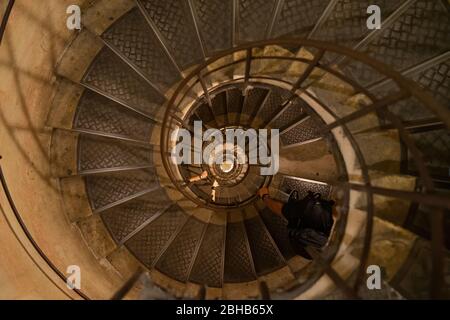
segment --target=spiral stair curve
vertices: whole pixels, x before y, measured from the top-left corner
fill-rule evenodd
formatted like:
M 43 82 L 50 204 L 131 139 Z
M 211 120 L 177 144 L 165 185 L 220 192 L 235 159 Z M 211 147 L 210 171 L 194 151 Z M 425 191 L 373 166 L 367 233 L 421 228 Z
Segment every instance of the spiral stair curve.
M 48 119 L 53 131 L 51 154 L 54 173 L 59 179 L 68 218 L 76 224 L 96 258 L 109 264 L 127 280 L 140 265 L 161 288 L 178 298 L 235 299 L 256 299 L 269 296 L 275 299 L 314 298 L 329 299 L 352 298 L 416 298 L 447 297 L 450 293 L 450 216 L 449 212 L 450 122 L 450 10 L 448 1 L 424 0 L 377 1 L 382 11 L 382 27 L 371 31 L 366 27 L 368 0 L 122 0 L 111 3 L 97 1 L 83 14 L 83 28 L 68 47 L 57 68 L 58 89 Z M 261 176 L 262 164 L 232 164 L 228 167 L 171 163 L 172 133 L 182 128 L 192 132 L 195 121 L 202 121 L 203 128 L 278 129 L 280 140 L 280 169 L 274 176 Z M 303 197 L 310 190 L 336 201 L 338 216 L 326 248 L 313 252 L 312 261 L 295 254 L 287 236 L 286 221 L 269 210 L 255 193 L 266 185 L 274 198 L 285 201 L 294 189 Z M 365 290 L 366 266 L 381 265 L 385 276 L 382 291 Z M 206 170 L 209 177 L 195 183 L 188 180 Z M 210 196 L 215 181 L 219 182 L 213 201 Z

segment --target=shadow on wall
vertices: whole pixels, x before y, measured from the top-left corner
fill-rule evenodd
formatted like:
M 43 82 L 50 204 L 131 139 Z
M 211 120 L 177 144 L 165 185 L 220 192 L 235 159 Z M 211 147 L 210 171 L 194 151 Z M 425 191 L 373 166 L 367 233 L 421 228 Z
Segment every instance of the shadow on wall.
M 58 26 L 62 20 L 56 22 L 53 15 L 49 14 L 45 18 L 36 16 L 24 3 L 12 1 L 5 1 L 0 9 L 0 14 L 5 32 L 3 39 L 0 45 L 0 79 L 4 79 L 0 91 L 0 126 L 5 138 L 14 142 L 17 151 L 40 178 L 50 187 L 55 189 L 55 185 L 50 182 L 52 178 L 47 166 L 39 166 L 32 158 L 28 146 L 36 146 L 39 156 L 49 164 L 50 158 L 50 148 L 52 129 L 45 126 L 47 108 L 42 108 L 39 103 L 46 100 L 43 95 L 48 94 L 55 81 L 52 69 L 45 73 L 36 72 L 33 68 L 37 61 L 31 64 L 23 63 L 21 61 L 29 61 L 35 58 L 34 53 L 18 48 L 26 44 L 11 40 L 8 36 L 14 32 L 21 32 L 25 41 L 33 41 L 32 35 L 35 31 L 40 33 L 39 45 L 43 54 L 36 53 L 36 59 L 43 57 L 44 61 L 39 64 L 55 67 L 58 62 L 57 50 L 67 44 L 67 39 L 62 36 L 60 30 L 66 26 Z M 37 99 L 31 99 L 28 93 L 38 91 Z M 11 25 L 11 20 L 15 20 L 15 29 L 8 27 L 7 22 Z M 6 157 L 5 150 L 0 149 L 0 156 Z M 8 18 L 9 9 L 12 9 Z

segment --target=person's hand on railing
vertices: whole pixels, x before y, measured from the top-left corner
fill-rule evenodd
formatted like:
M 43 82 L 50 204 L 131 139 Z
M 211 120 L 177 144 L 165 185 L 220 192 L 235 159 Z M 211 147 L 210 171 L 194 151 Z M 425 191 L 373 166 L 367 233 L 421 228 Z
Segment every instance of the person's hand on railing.
M 264 187 L 262 188 L 257 191 L 257 195 L 262 199 L 264 199 L 265 196 L 269 196 L 269 189 L 266 187 Z

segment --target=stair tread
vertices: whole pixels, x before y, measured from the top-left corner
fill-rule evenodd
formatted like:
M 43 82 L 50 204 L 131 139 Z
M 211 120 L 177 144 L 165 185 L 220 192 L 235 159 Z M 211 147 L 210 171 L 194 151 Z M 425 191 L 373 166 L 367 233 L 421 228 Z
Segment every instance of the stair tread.
M 209 224 L 208 226 L 190 275 L 190 280 L 194 282 L 207 285 L 211 287 L 216 287 L 218 288 L 222 286 L 223 266 L 225 250 L 224 246 L 225 244 L 226 227 L 213 224 Z
M 280 139 L 283 145 L 291 145 L 307 141 L 321 137 L 322 135 L 321 129 L 323 125 L 313 118 L 309 117 L 304 119 L 304 120 L 294 127 L 284 132 L 280 135 Z
M 384 30 L 377 37 L 361 50 L 380 61 L 391 66 L 396 70 L 401 71 L 420 62 L 435 56 L 449 49 L 448 45 L 450 42 L 450 16 L 447 10 L 440 1 L 420 0 L 414 2 L 401 16 L 397 18 L 395 23 Z M 346 72 L 351 72 L 355 78 L 357 78 L 360 84 L 365 85 L 381 79 L 381 74 L 366 66 L 360 63 L 353 62 L 346 67 Z M 419 46 L 423 50 L 416 50 Z M 417 26 L 427 26 L 418 28 Z
M 119 172 L 95 175 L 90 175 L 85 178 L 88 196 L 94 211 L 101 209 L 105 207 L 128 199 L 141 193 L 158 187 L 156 174 L 154 169 L 142 169 L 124 172 Z
M 307 112 L 305 114 L 306 104 L 303 100 L 299 99 L 295 99 L 279 116 L 274 121 L 270 123 L 270 127 L 278 129 L 281 131 L 286 129 L 292 125 L 303 119 L 303 118 L 307 116 Z
M 165 212 L 165 213 L 150 224 L 125 244 L 126 246 L 136 257 L 140 261 L 149 268 L 151 268 L 158 257 L 178 228 L 186 221 L 187 217 L 180 207 L 178 205 L 174 205 Z
M 287 221 L 281 217 L 272 213 L 270 209 L 265 208 L 259 213 L 264 222 L 268 231 L 269 231 L 276 244 L 286 260 L 287 260 L 295 256 L 295 252 L 292 248 L 288 235 L 287 225 Z
M 227 107 L 228 117 L 231 125 L 235 125 L 238 124 L 240 118 L 240 114 L 242 110 L 244 101 L 244 97 L 242 93 L 242 90 L 234 88 L 234 89 L 227 90 Z
M 226 92 L 222 92 L 215 96 L 212 100 L 212 110 L 215 117 L 216 122 L 218 123 L 219 127 L 223 127 L 226 123 L 227 121 L 226 116 L 227 118 L 227 107 Z
M 163 190 L 164 189 L 159 189 L 144 196 L 133 200 L 119 206 L 112 208 L 101 213 L 102 218 L 116 242 L 120 243 L 144 223 L 166 208 L 170 202 Z
M 269 90 L 262 88 L 257 87 L 248 91 L 248 93 L 246 97 L 245 98 L 243 107 L 242 112 L 243 115 L 247 115 L 248 117 L 252 117 L 258 110 L 258 109 L 262 104 L 269 93 Z
M 308 190 L 316 193 L 320 193 L 324 199 L 330 199 L 332 187 L 330 185 L 321 182 L 299 178 L 286 176 L 282 176 L 282 181 L 279 187 L 279 190 L 286 194 L 290 194 L 291 191 L 296 190 L 298 191 L 300 199 L 304 197 L 308 194 Z
M 174 279 L 183 282 L 187 281 L 189 275 L 190 267 L 195 257 L 197 247 L 200 243 L 205 225 L 205 223 L 191 217 L 183 227 L 179 233 L 158 261 L 155 266 L 158 270 Z
M 151 166 L 153 162 L 152 153 L 153 153 L 151 145 L 145 146 L 110 138 L 81 134 L 79 139 L 78 154 L 78 168 L 81 173 L 94 170 L 116 168 L 138 167 Z
M 193 19 L 188 7 L 183 1 L 173 0 L 158 1 L 144 0 L 139 0 L 148 15 L 164 38 L 164 40 L 175 59 L 182 69 L 187 67 L 202 60 L 203 56 L 199 40 L 197 36 Z
M 81 98 L 76 113 L 73 128 L 78 129 L 86 130 L 108 134 L 113 134 L 119 136 L 142 141 L 149 141 L 153 127 L 153 124 L 144 117 L 130 110 L 125 108 L 121 105 L 94 92 L 86 89 Z
M 97 56 L 94 60 L 90 69 L 83 79 L 83 83 L 93 87 L 121 101 L 129 106 L 147 115 L 154 115 L 159 107 L 164 103 L 165 99 L 153 88 L 118 57 L 110 49 L 105 47 Z
M 437 102 L 441 103 L 442 106 L 446 106 L 450 105 L 450 59 L 447 60 L 424 71 L 410 78 L 412 80 L 419 84 L 426 90 L 432 93 Z M 433 119 L 435 116 L 433 112 L 427 108 L 415 98 L 409 98 L 398 102 L 394 105 L 389 106 L 389 110 L 392 112 L 404 121 L 411 121 L 427 119 Z M 379 96 L 385 95 L 388 92 L 395 90 L 395 85 L 390 83 L 376 90 L 376 91 Z
M 197 116 L 203 122 L 203 126 L 204 125 L 210 124 L 215 122 L 214 115 L 212 111 L 210 106 L 208 104 L 204 103 L 199 106 L 195 112 Z
M 282 89 L 271 89 L 268 97 L 264 103 L 258 111 L 257 115 L 257 119 L 254 121 L 261 121 L 265 124 L 272 120 L 276 113 L 280 111 L 282 105 L 291 95 L 290 91 Z
M 199 28 L 205 48 L 208 53 L 213 53 L 219 51 L 228 49 L 232 47 L 233 27 L 233 6 L 231 1 L 215 0 L 193 0 L 194 6 L 198 20 Z
M 285 265 L 284 261 L 273 242 L 259 216 L 257 217 L 245 220 L 246 229 L 256 271 L 259 276 L 272 272 L 281 268 Z
M 245 228 L 242 222 L 227 223 L 226 242 L 225 264 L 224 281 L 227 283 L 248 282 L 256 279 L 252 264 L 252 258 L 249 254 L 249 251 L 246 242 Z
M 351 0 L 349 1 L 338 1 L 333 10 L 333 11 L 326 21 L 314 35 L 315 39 L 337 43 L 349 47 L 353 47 L 367 35 L 372 31 L 367 28 L 367 8 L 374 3 L 370 0 Z M 381 0 L 377 2 L 385 19 L 399 7 L 402 3 L 402 1 Z M 328 59 L 329 61 L 336 56 L 329 54 Z
M 244 42 L 261 40 L 265 38 L 267 29 L 269 28 L 269 24 L 273 16 L 276 2 L 273 0 L 239 0 L 238 11 L 239 23 L 238 27 L 239 41 Z
M 164 51 L 157 37 L 151 29 L 137 7 L 126 14 L 101 36 L 108 41 L 137 66 L 144 71 L 155 84 L 168 88 L 181 79 L 179 72 L 175 66 Z
M 307 36 L 322 15 L 324 11 L 329 3 L 329 1 L 305 0 L 284 0 L 283 6 L 281 9 L 273 30 L 272 35 L 276 37 L 284 35 L 290 35 L 295 34 L 296 36 L 303 37 Z

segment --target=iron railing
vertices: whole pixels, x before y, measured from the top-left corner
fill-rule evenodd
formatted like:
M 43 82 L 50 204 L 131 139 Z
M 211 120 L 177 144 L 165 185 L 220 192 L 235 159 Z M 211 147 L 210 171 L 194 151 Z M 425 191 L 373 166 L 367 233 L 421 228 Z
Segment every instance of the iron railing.
M 0 164 L 0 179 L 1 189 L 7 200 L 10 207 L 19 226 L 31 245 L 47 266 L 47 267 L 53 271 L 55 275 L 63 281 L 63 285 L 66 285 L 67 281 L 67 277 L 58 268 L 45 253 L 40 247 L 27 227 L 20 214 L 9 190 L 6 178 Z M 15 3 L 15 0 L 9 0 L 5 7 L 5 11 L 1 19 L 0 30 L 0 44 L 1 44 L 9 19 Z M 4 217 L 11 230 L 17 238 L 19 243 L 27 253 L 32 261 L 36 264 L 37 268 L 41 270 L 44 274 L 56 287 L 60 288 L 60 284 L 55 283 L 54 281 L 43 269 L 39 262 L 37 262 L 19 238 L 14 228 L 6 215 Z M 75 288 L 73 291 L 80 299 L 89 300 L 89 297 L 87 296 L 81 291 Z M 61 290 L 69 299 L 74 299 L 69 295 L 65 291 Z M 0 155 L 0 161 L 2 158 Z
M 184 126 L 183 122 L 186 111 L 181 107 L 190 103 L 190 94 L 200 85 L 203 91 L 203 96 L 208 97 L 210 92 L 222 85 L 239 83 L 245 86 L 255 82 L 269 82 L 291 88 L 292 97 L 303 94 L 309 99 L 321 105 L 336 120 L 327 124 L 324 135 L 333 134 L 340 128 L 350 143 L 356 155 L 359 165 L 362 179 L 361 183 L 346 181 L 334 186 L 343 190 L 346 195 L 352 190 L 365 193 L 367 217 L 363 247 L 355 283 L 351 287 L 333 268 L 332 263 L 334 255 L 323 256 L 313 252 L 321 266 L 321 272 L 329 275 L 343 291 L 351 297 L 357 296 L 358 288 L 362 281 L 370 251 L 374 210 L 374 195 L 386 196 L 436 207 L 434 214 L 430 216 L 432 235 L 432 256 L 431 297 L 440 298 L 444 284 L 443 239 L 442 221 L 445 208 L 450 210 L 450 199 L 436 193 L 434 183 L 420 151 L 412 140 L 404 122 L 387 108 L 399 101 L 413 97 L 419 101 L 423 107 L 433 112 L 440 126 L 450 127 L 450 113 L 445 107 L 438 104 L 432 96 L 415 83 L 406 79 L 389 67 L 362 54 L 333 44 L 310 40 L 291 38 L 245 44 L 223 52 L 198 66 L 180 83 L 169 101 L 163 124 L 161 139 L 161 149 L 163 164 L 176 188 L 189 199 L 201 206 L 206 204 L 185 190 L 176 167 L 171 164 L 169 155 L 170 137 L 173 130 Z M 373 186 L 365 155 L 348 124 L 373 113 L 385 120 L 391 128 L 397 129 L 401 139 L 412 156 L 417 168 L 420 180 L 424 187 L 420 193 Z M 355 93 L 361 93 L 371 101 L 370 105 L 361 108 L 353 113 L 340 117 L 318 99 L 309 89 L 313 81 L 306 84 L 316 70 L 335 76 L 355 89 Z M 357 61 L 369 66 L 397 85 L 398 90 L 381 99 L 367 87 L 363 87 L 334 67 L 321 62 L 327 52 L 331 52 L 349 60 Z M 253 62 L 263 61 L 302 63 L 307 66 L 294 82 L 288 77 L 276 77 L 262 74 L 256 75 L 252 73 Z M 7 185 L 6 180 L 0 167 L 0 178 L 3 191 L 18 222 L 31 244 L 41 257 L 62 281 L 66 282 L 66 278 L 40 248 L 27 228 L 16 207 Z M 315 52 L 313 59 L 292 56 L 255 55 L 255 49 L 271 46 L 291 46 L 293 45 L 305 47 Z M 243 65 L 242 72 L 236 72 L 231 79 L 222 81 L 217 85 L 208 87 L 207 79 L 229 68 L 236 69 L 239 65 Z M 0 25 L 0 45 L 3 38 L 15 0 L 9 0 Z M 236 53 L 244 53 L 244 57 L 212 68 L 212 64 L 225 57 L 230 57 Z M 305 286 L 291 289 L 292 297 L 305 290 Z M 75 290 L 82 299 L 89 299 L 83 293 Z M 343 207 L 349 207 L 348 196 Z
M 0 181 L 2 189 L 1 189 L 5 195 L 16 220 L 25 236 L 31 244 L 34 249 L 37 253 L 42 259 L 45 263 L 56 275 L 56 276 L 62 280 L 64 287 L 67 283 L 67 277 L 58 268 L 51 260 L 41 248 L 34 238 L 32 234 L 29 230 L 22 218 L 16 206 L 12 196 L 9 190 L 7 182 L 2 169 L 0 165 Z M 56 284 L 46 273 L 41 267 L 39 263 L 34 259 L 17 235 L 16 236 L 18 241 L 27 253 L 31 259 L 36 265 L 53 284 L 59 289 L 60 285 Z M 82 299 L 86 300 L 90 300 L 88 296 L 84 294 L 81 290 L 74 288 L 73 291 Z M 10 223 L 6 214 L 4 217 L 13 233 L 16 234 L 14 227 Z M 69 299 L 74 299 L 69 295 L 65 291 L 61 290 Z
M 15 3 L 15 0 L 9 0 L 6 6 L 6 8 L 3 16 L 1 21 L 0 28 L 0 43 L 1 45 L 2 41 L 10 15 L 12 11 L 13 7 Z
M 347 194 L 352 191 L 365 193 L 367 215 L 362 253 L 355 283 L 349 286 L 330 265 L 336 255 L 332 254 L 321 260 L 321 272 L 330 276 L 342 290 L 352 297 L 357 296 L 358 289 L 363 280 L 370 251 L 375 207 L 374 196 L 384 196 L 432 206 L 437 208 L 430 218 L 432 229 L 431 245 L 432 249 L 432 258 L 431 297 L 437 298 L 441 297 L 444 282 L 443 241 L 443 211 L 450 208 L 450 199 L 436 192 L 433 180 L 426 166 L 422 152 L 418 149 L 401 119 L 387 108 L 410 97 L 416 99 L 423 107 L 435 114 L 441 125 L 450 128 L 450 111 L 435 101 L 431 94 L 425 91 L 417 84 L 405 78 L 390 67 L 363 54 L 337 45 L 318 41 L 294 38 L 284 38 L 240 45 L 209 59 L 197 67 L 186 76 L 176 89 L 169 101 L 163 123 L 160 145 L 163 164 L 176 189 L 199 206 L 206 206 L 205 202 L 197 198 L 186 188 L 176 165 L 171 162 L 171 133 L 180 128 L 186 128 L 186 115 L 192 105 L 192 95 L 196 96 L 200 99 L 208 99 L 210 92 L 223 85 L 232 84 L 248 85 L 254 82 L 276 83 L 291 90 L 291 99 L 298 96 L 315 103 L 325 110 L 334 119 L 328 121 L 324 135 L 336 135 L 340 130 L 349 142 L 356 156 L 361 176 L 360 181 L 350 180 L 338 183 L 334 187 L 342 190 Z M 354 134 L 350 125 L 368 115 L 374 115 L 398 131 L 400 139 L 412 156 L 418 171 L 419 180 L 425 186 L 421 192 L 407 191 L 374 186 L 365 154 Z M 354 112 L 339 116 L 313 93 L 312 86 L 327 73 L 354 89 L 353 96 L 362 95 L 371 103 L 362 105 Z M 352 61 L 364 64 L 395 84 L 395 90 L 379 98 L 379 93 L 360 85 L 333 65 L 324 62 L 324 57 L 329 53 L 339 56 L 347 61 Z M 303 71 L 294 78 L 285 74 L 275 76 L 270 71 L 265 74 L 260 70 L 253 72 L 254 64 L 262 60 L 279 64 L 288 62 L 305 65 Z M 296 56 L 261 55 L 262 50 L 257 50 L 269 46 L 301 47 L 315 54 L 312 59 Z M 228 80 L 220 79 L 218 74 L 231 70 L 232 75 Z M 292 290 L 293 297 L 306 289 L 298 287 Z M 349 208 L 348 196 L 344 207 Z M 220 63 L 230 57 L 231 62 Z

